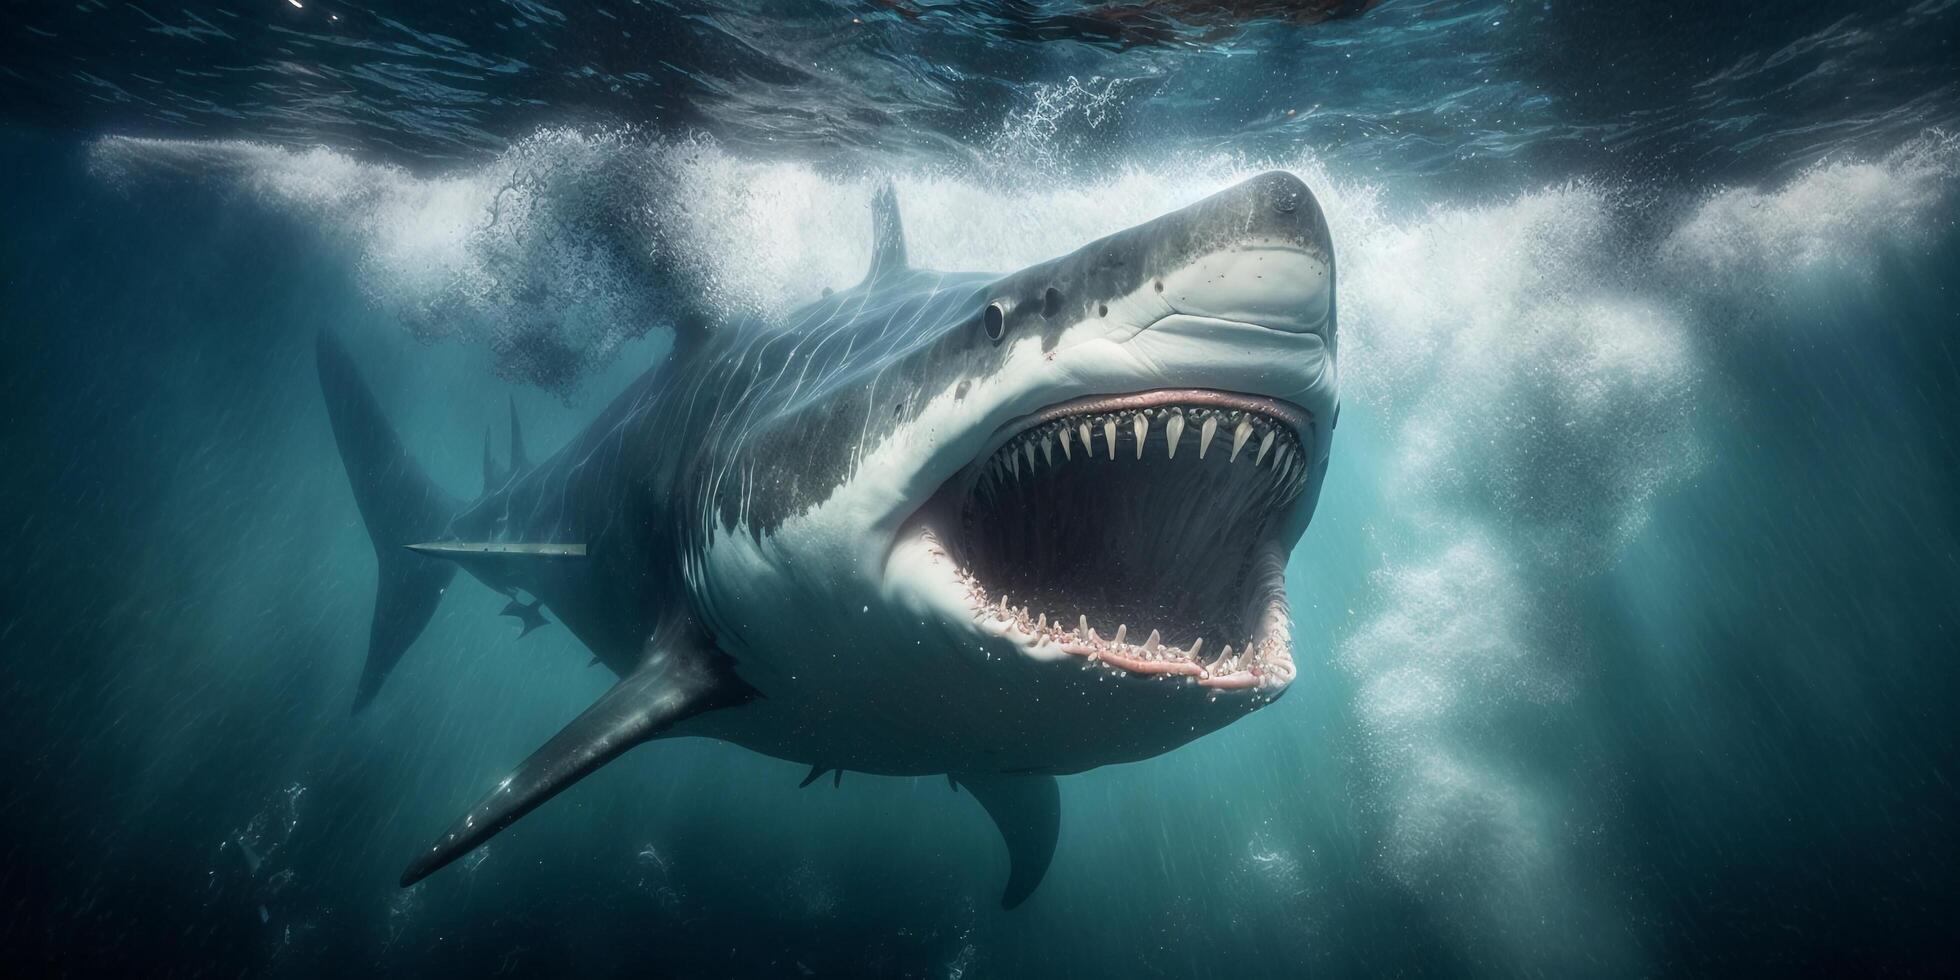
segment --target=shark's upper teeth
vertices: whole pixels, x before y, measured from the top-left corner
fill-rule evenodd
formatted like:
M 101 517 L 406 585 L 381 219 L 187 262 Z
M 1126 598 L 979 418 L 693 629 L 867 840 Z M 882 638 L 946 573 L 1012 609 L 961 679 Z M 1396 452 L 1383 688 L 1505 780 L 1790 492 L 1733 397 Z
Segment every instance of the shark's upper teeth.
M 1195 430 L 1197 450 L 1184 458 L 1205 461 L 1221 429 L 1231 429 L 1231 446 L 1225 462 L 1235 464 L 1243 453 L 1256 468 L 1273 459 L 1273 484 L 1283 499 L 1290 499 L 1302 489 L 1308 469 L 1298 435 L 1291 427 L 1256 412 L 1223 409 L 1201 405 L 1175 405 L 1113 414 L 1100 413 L 1060 419 L 1034 427 L 1016 436 L 1000 449 L 981 473 L 1004 487 L 1025 477 L 1035 479 L 1041 463 L 1056 467 L 1055 445 L 1059 441 L 1063 463 L 1073 462 L 1078 444 L 1088 459 L 1118 460 L 1119 443 L 1134 438 L 1128 458 L 1146 459 L 1146 448 L 1156 432 L 1162 432 L 1165 460 L 1176 460 L 1186 434 Z M 1094 441 L 1099 432 L 1103 442 L 1100 455 Z
M 1253 431 L 1250 421 L 1246 419 L 1241 419 L 1234 433 L 1232 449 L 1229 461 L 1235 462 L 1240 452 Z

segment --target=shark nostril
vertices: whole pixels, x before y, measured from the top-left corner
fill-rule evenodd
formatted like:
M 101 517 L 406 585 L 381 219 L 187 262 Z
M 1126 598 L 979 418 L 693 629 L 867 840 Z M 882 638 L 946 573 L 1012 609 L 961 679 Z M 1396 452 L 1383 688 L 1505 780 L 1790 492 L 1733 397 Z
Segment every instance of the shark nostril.
M 1164 285 L 1161 279 L 1159 279 L 1154 281 L 1154 288 L 1155 292 L 1161 294 L 1164 290 Z
M 1044 318 L 1052 319 L 1061 312 L 1063 298 L 1060 292 L 1054 287 L 1049 287 L 1044 291 L 1043 312 Z
M 1108 314 L 1108 308 L 1106 304 L 1101 304 L 1099 303 L 1097 308 L 1098 316 L 1101 317 L 1106 317 Z
M 1005 320 L 1005 313 L 1003 305 L 996 301 L 988 304 L 984 312 L 983 319 L 984 328 L 989 338 L 997 344 L 1004 338 Z

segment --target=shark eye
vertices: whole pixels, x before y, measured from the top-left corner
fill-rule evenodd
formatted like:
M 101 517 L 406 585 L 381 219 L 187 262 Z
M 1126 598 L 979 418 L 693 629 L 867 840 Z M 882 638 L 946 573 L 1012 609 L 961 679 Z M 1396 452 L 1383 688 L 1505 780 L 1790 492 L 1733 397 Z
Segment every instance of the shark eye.
M 1005 330 L 1005 311 L 1003 306 L 999 301 L 988 303 L 983 315 L 983 325 L 988 336 L 993 342 L 998 343 L 1003 339 Z
M 1044 318 L 1052 319 L 1061 312 L 1063 300 L 1061 293 L 1056 288 L 1050 287 L 1044 292 L 1043 313 Z

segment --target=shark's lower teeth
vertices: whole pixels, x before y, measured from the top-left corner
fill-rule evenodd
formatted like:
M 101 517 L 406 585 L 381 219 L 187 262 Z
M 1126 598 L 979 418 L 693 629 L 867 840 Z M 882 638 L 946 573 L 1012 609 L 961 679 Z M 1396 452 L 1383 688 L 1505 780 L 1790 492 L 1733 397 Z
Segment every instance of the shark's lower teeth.
M 1028 605 L 1015 606 L 1006 594 L 989 600 L 986 588 L 968 571 L 960 568 L 956 574 L 964 585 L 977 622 L 1020 633 L 1036 645 L 1052 645 L 1069 654 L 1083 658 L 1085 667 L 1098 665 L 1146 675 L 1175 676 L 1218 687 L 1263 687 L 1291 682 L 1295 668 L 1284 638 L 1273 635 L 1211 649 L 1201 637 L 1184 648 L 1166 644 L 1154 628 L 1142 643 L 1134 642 L 1126 624 L 1118 624 L 1110 637 L 1102 636 L 1090 623 L 1086 615 L 1078 614 L 1072 625 L 1063 616 L 1032 612 Z
M 1055 418 L 1020 433 L 998 449 L 981 472 L 981 483 L 1022 480 L 1034 475 L 1038 467 L 1081 465 L 1100 460 L 1160 458 L 1169 463 L 1189 465 L 1247 465 L 1267 472 L 1278 504 L 1292 500 L 1304 486 L 1308 477 L 1307 455 L 1302 449 L 1299 434 L 1288 424 L 1255 411 L 1192 405 L 1156 407 L 1110 413 L 1092 413 Z

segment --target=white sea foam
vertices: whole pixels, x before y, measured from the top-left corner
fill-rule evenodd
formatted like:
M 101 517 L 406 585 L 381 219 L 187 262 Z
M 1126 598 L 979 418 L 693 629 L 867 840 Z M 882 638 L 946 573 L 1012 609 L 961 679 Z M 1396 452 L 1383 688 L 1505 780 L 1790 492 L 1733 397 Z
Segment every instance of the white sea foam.
M 1466 946 L 1499 947 L 1506 959 L 1557 972 L 1566 946 L 1549 941 L 1577 919 L 1608 917 L 1572 877 L 1556 827 L 1574 804 L 1560 773 L 1524 773 L 1505 759 L 1516 730 L 1567 699 L 1575 670 L 1575 646 L 1560 633 L 1562 597 L 1573 581 L 1607 566 L 1646 520 L 1652 497 L 1692 469 L 1696 363 L 1688 320 L 1646 273 L 1652 263 L 1626 241 L 1613 199 L 1596 188 L 1575 182 L 1472 207 L 1433 207 L 1413 221 L 1371 221 L 1342 243 L 1346 393 L 1382 417 L 1393 513 L 1414 532 L 1383 536 L 1403 542 L 1376 578 L 1372 613 L 1340 646 L 1339 662 L 1356 682 L 1356 706 L 1383 816 L 1384 869 L 1456 926 Z
M 1951 224 L 1950 209 L 1943 206 L 1953 193 L 1956 174 L 1960 174 L 1960 138 L 1933 130 L 1874 160 L 1833 158 L 1817 163 L 1775 189 L 1728 187 L 1711 192 L 1666 239 L 1659 250 L 1669 273 L 1710 293 L 1751 295 L 1764 290 L 1774 292 L 1824 272 L 1868 273 L 1874 257 L 1889 247 L 1921 245 L 1936 229 Z
M 131 188 L 158 178 L 194 178 L 235 189 L 306 221 L 355 252 L 360 286 L 377 307 L 421 337 L 479 343 L 495 351 L 504 374 L 567 393 L 629 341 L 682 315 L 781 312 L 793 295 L 814 296 L 820 280 L 838 280 L 850 251 L 827 245 L 814 231 L 841 226 L 846 208 L 862 224 L 862 202 L 837 194 L 807 169 L 734 160 L 709 142 L 648 140 L 627 129 L 588 133 L 555 129 L 541 131 L 479 167 L 437 176 L 421 176 L 326 149 L 292 150 L 244 141 L 193 142 L 106 138 L 96 143 L 91 164 L 103 178 Z

